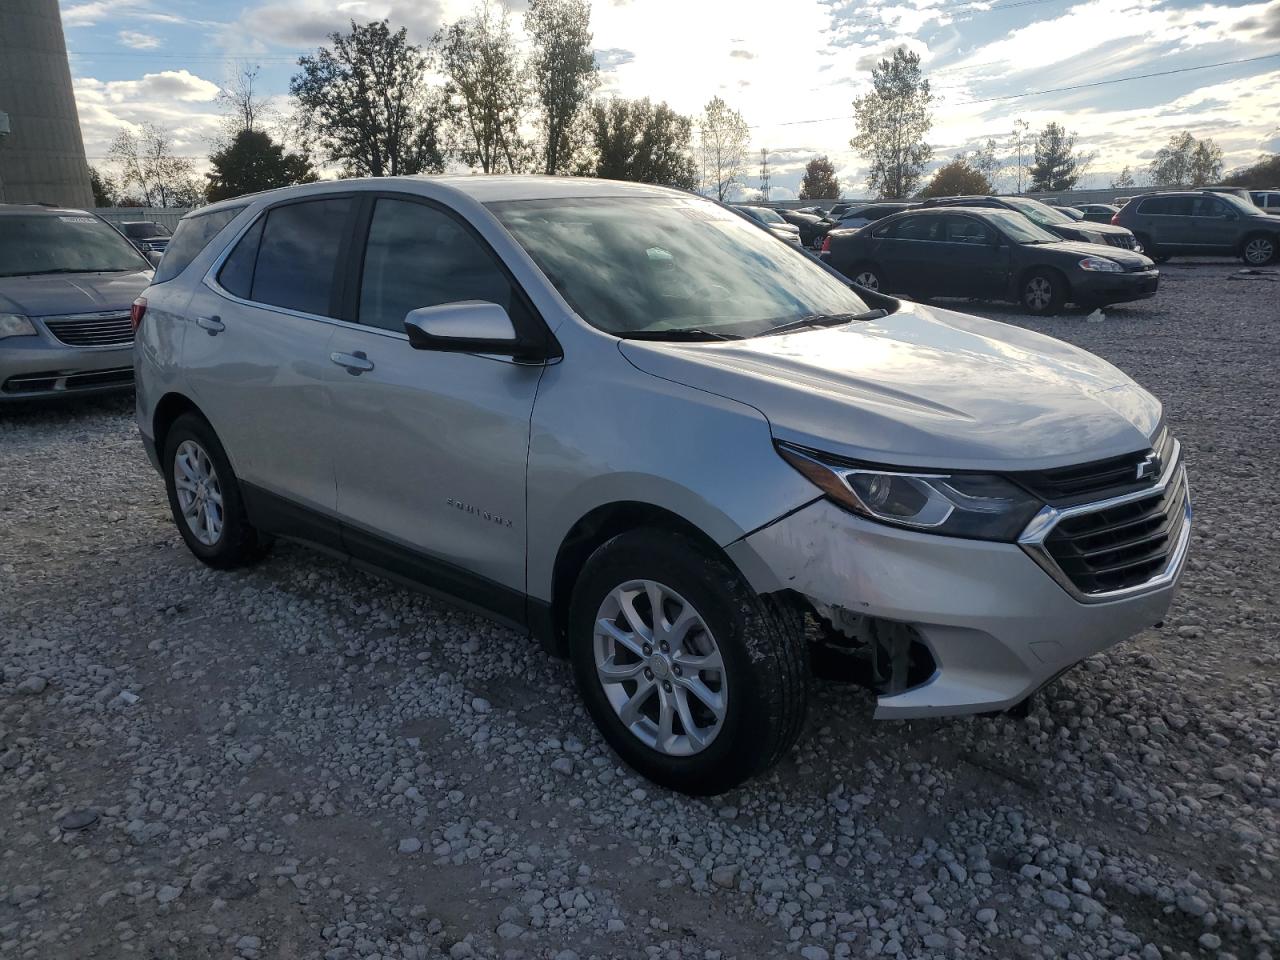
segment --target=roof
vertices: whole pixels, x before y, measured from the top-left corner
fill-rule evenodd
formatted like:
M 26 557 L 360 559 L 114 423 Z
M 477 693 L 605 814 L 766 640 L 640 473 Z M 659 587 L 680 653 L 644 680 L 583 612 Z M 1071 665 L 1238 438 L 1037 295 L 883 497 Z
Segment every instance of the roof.
M 40 203 L 22 204 L 16 203 L 10 204 L 0 203 L 0 215 L 35 214 L 93 216 L 91 212 L 83 209 L 58 207 Z

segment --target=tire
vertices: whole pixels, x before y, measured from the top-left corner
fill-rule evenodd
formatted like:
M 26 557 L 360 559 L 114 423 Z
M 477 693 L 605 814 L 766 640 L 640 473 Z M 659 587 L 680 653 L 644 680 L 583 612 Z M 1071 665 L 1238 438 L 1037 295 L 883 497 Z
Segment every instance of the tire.
M 1245 238 L 1241 248 L 1240 255 L 1243 262 L 1249 266 L 1261 266 L 1271 262 L 1276 259 L 1278 247 L 1276 237 L 1260 234 L 1255 234 Z
M 262 540 L 248 521 L 239 485 L 223 448 L 210 425 L 196 413 L 186 413 L 176 419 L 166 434 L 162 462 L 169 502 L 175 523 L 186 545 L 199 560 L 214 568 L 227 569 L 251 563 L 260 556 Z
M 1161 253 L 1152 240 L 1146 234 L 1136 234 L 1135 236 L 1138 242 L 1143 248 L 1143 254 L 1158 264 L 1162 264 L 1168 262 L 1170 258 L 1168 254 Z
M 876 292 L 881 292 L 881 280 L 879 268 L 873 264 L 867 263 L 860 263 L 850 270 L 849 277 L 854 283 Z
M 1020 281 L 1019 298 L 1024 308 L 1030 313 L 1038 315 L 1051 315 L 1059 312 L 1067 299 L 1066 281 L 1054 271 L 1046 269 L 1039 269 L 1028 272 Z
M 736 571 L 688 537 L 651 528 L 622 534 L 604 543 L 589 558 L 573 591 L 569 623 L 569 651 L 577 685 L 587 708 L 608 743 L 628 765 L 652 781 L 689 795 L 721 794 L 773 766 L 799 738 L 807 708 L 809 676 L 808 650 L 800 615 L 776 601 L 754 594 Z M 686 631 L 666 632 L 670 647 L 661 649 L 664 631 L 653 632 L 653 596 L 658 596 L 665 626 L 691 621 Z M 607 683 L 600 670 L 610 670 L 618 679 Z M 696 657 L 705 666 L 691 668 Z

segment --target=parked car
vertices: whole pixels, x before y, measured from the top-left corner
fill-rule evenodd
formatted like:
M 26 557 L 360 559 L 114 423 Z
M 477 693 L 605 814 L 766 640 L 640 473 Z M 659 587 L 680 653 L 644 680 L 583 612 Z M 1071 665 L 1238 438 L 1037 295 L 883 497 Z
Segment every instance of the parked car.
M 1252 202 L 1267 213 L 1272 214 L 1280 214 L 1280 188 L 1260 191 L 1250 191 Z
M 789 243 L 801 246 L 801 240 L 799 228 L 783 219 L 777 212 L 769 208 L 749 205 L 735 205 L 734 208 L 753 221 L 775 237 Z
M 822 255 L 830 265 L 861 286 L 876 291 L 927 297 L 942 296 L 971 297 L 1019 302 L 1031 313 L 1056 313 L 1066 302 L 1091 307 L 1152 297 L 1157 292 L 1159 275 L 1150 259 L 1138 253 L 1104 245 L 1064 241 L 1011 210 L 945 207 L 900 212 L 858 232 L 837 231 L 830 234 Z
M 1110 224 L 1115 214 L 1119 211 L 1119 207 L 1111 204 L 1097 203 L 1079 205 L 1079 209 L 1083 215 L 1083 219 L 1092 222 Z
M 827 211 L 826 215 L 833 220 L 838 220 L 850 209 L 857 204 L 849 202 L 838 202 L 830 207 Z
M 808 248 L 813 248 L 819 245 L 829 230 L 834 226 L 834 222 L 825 217 L 803 212 L 780 208 L 776 212 L 783 220 L 797 228 L 802 245 Z
M 1234 195 L 1212 191 L 1169 191 L 1143 195 L 1129 202 L 1114 218 L 1114 222 L 1132 230 L 1148 253 L 1158 262 L 1163 262 L 1176 255 L 1223 255 L 1238 256 L 1248 265 L 1256 266 L 1271 263 L 1280 248 L 1280 217 L 1269 214 L 1252 203 L 1243 201 Z
M 1078 222 L 1056 209 L 1033 199 L 1017 197 L 972 196 L 964 197 L 932 198 L 923 203 L 924 207 L 948 206 L 991 207 L 1011 210 L 1024 215 L 1034 223 L 1062 239 L 1110 245 L 1129 250 L 1140 250 L 1138 242 L 1129 230 L 1107 224 Z
M 182 219 L 156 281 L 139 302 L 137 419 L 148 456 L 164 477 L 174 522 L 191 552 L 222 569 L 256 561 L 269 535 L 286 535 L 457 598 L 537 637 L 569 660 L 587 709 L 620 757 L 654 781 L 694 794 L 723 791 L 777 762 L 799 735 L 806 713 L 810 627 L 865 658 L 880 717 L 905 718 L 1009 710 L 1071 665 L 1164 618 L 1185 562 L 1190 526 L 1184 465 L 1157 400 L 1109 363 L 1029 330 L 859 291 L 836 272 L 706 199 L 651 185 L 542 177 L 384 178 L 306 184 L 204 207 Z
M 133 385 L 133 329 L 130 319 L 131 304 L 151 280 L 151 266 L 137 250 L 105 221 L 84 210 L 21 204 L 0 204 L 0 402 L 51 398 L 127 389 Z
M 120 231 L 145 254 L 152 252 L 162 254 L 167 246 L 171 233 L 167 227 L 155 221 L 124 221 L 119 224 Z
M 876 203 L 851 207 L 837 220 L 835 227 L 845 229 L 855 229 L 876 221 L 886 216 L 917 206 L 916 202 L 885 201 Z
M 1053 208 L 1065 214 L 1073 220 L 1078 222 L 1086 219 L 1082 210 L 1075 207 L 1062 205 L 1057 205 Z

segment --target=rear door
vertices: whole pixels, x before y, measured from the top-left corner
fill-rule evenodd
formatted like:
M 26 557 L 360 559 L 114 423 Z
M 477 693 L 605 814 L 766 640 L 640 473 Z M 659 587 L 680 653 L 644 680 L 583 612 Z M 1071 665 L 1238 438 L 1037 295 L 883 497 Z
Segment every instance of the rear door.
M 224 444 L 240 479 L 276 507 L 300 506 L 332 515 L 337 497 L 329 437 L 333 418 L 329 387 L 335 370 L 327 355 L 341 296 L 340 267 L 347 257 L 356 206 L 353 195 L 323 196 L 286 202 L 263 211 L 215 265 L 186 310 L 192 324 L 184 340 L 184 364 L 194 396 Z M 333 525 L 330 545 L 337 546 L 337 526 Z
M 404 329 L 405 315 L 412 309 L 470 300 L 489 301 L 504 306 L 519 330 L 545 336 L 545 327 L 505 267 L 475 230 L 447 207 L 410 195 L 370 195 L 363 215 L 363 267 L 347 305 L 347 319 L 327 347 L 338 363 L 358 357 L 364 370 L 335 366 L 334 413 L 328 437 L 337 455 L 338 505 L 348 551 L 383 566 L 402 566 L 464 598 L 478 589 L 488 594 L 475 599 L 516 621 L 524 618 L 526 508 L 525 487 L 530 418 L 543 366 L 524 365 L 504 357 L 412 349 Z

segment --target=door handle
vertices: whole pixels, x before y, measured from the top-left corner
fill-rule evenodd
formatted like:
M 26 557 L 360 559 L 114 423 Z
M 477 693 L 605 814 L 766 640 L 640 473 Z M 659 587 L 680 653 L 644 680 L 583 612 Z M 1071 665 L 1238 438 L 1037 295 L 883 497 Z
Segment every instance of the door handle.
M 208 332 L 209 336 L 215 336 L 219 333 L 225 330 L 225 325 L 218 316 L 199 316 L 195 318 L 196 324 Z
M 373 370 L 375 365 L 367 357 L 363 351 L 357 351 L 351 354 L 336 352 L 330 354 L 331 362 L 346 369 L 351 375 L 357 376 L 364 372 Z

